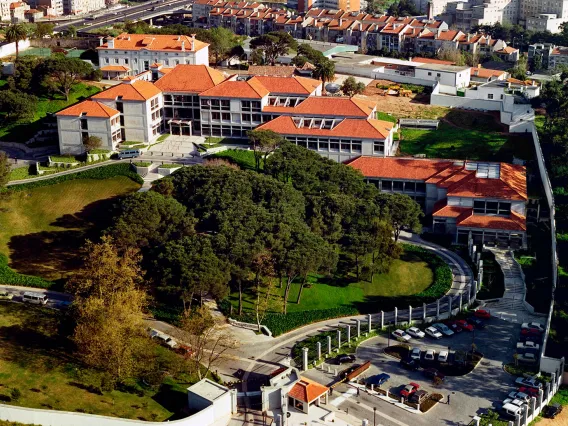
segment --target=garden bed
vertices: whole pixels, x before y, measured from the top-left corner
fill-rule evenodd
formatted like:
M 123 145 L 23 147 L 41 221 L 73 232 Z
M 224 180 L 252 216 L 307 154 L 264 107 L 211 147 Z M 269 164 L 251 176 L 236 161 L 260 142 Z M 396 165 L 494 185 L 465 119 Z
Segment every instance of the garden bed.
M 429 395 L 427 399 L 420 406 L 420 410 L 423 414 L 427 412 L 443 400 L 443 395 L 442 395 L 438 393 L 434 393 L 430 395 Z

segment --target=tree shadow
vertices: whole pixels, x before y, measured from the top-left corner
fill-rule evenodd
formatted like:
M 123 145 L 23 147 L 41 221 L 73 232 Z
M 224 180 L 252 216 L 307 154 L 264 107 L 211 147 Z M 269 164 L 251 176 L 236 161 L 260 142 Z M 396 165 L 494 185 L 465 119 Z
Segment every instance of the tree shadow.
M 91 203 L 75 214 L 66 214 L 56 219 L 50 226 L 61 228 L 61 230 L 47 231 L 14 236 L 10 240 L 8 244 L 10 252 L 10 267 L 21 273 L 52 279 L 62 278 L 81 266 L 81 248 L 87 239 L 96 240 L 103 230 L 107 229 L 112 223 L 113 212 L 118 200 L 123 196 L 117 196 Z
M 160 388 L 160 390 L 151 398 L 170 412 L 174 413 L 171 417 L 167 419 L 168 421 L 177 420 L 186 417 L 190 414 L 187 407 L 188 403 L 187 394 L 183 392 L 171 385 L 167 384 L 163 384 Z

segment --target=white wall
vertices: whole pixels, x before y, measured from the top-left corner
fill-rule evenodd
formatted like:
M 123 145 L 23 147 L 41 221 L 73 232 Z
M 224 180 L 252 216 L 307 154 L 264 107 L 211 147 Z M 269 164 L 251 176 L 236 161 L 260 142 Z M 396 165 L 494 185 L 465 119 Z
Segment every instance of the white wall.
M 460 88 L 469 86 L 470 81 L 470 68 L 458 72 L 450 71 L 446 71 L 434 69 L 430 69 L 426 66 L 422 66 L 415 69 L 415 77 L 421 79 L 433 82 L 438 82 L 442 85 Z
M 145 62 L 147 61 L 148 67 L 154 63 L 161 63 L 166 67 L 173 67 L 177 64 L 196 64 L 196 53 L 190 50 L 173 52 L 152 51 L 144 50 L 118 50 L 110 49 L 98 49 L 99 61 L 99 66 L 102 67 L 109 65 L 121 65 L 130 67 L 134 74 L 142 72 L 146 69 Z M 208 47 L 197 52 L 200 55 L 198 64 L 202 64 L 209 65 L 208 60 Z M 203 55 L 207 55 L 207 59 L 203 59 Z M 108 64 L 106 61 L 108 58 Z
M 3 57 L 13 55 L 16 53 L 16 46 L 15 42 L 13 43 L 8 43 L 0 45 L 0 57 Z M 20 51 L 27 49 L 30 47 L 30 43 L 29 39 L 27 39 L 18 42 L 18 47 Z

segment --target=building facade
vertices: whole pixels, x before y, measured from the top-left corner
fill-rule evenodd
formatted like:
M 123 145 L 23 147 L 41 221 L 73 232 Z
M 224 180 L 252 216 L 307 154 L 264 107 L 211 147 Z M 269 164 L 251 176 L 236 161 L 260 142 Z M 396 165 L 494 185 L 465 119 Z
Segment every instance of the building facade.
M 109 38 L 105 41 L 101 38 L 99 47 L 97 47 L 101 69 L 105 78 L 122 78 L 129 75 L 136 75 L 142 72 L 150 70 L 152 65 L 161 65 L 172 68 L 180 64 L 209 65 L 209 59 L 208 44 L 198 40 L 193 36 L 129 34 L 124 33 L 114 38 Z
M 84 14 L 105 8 L 106 5 L 105 0 L 63 0 L 63 8 L 64 14 L 75 15 L 80 14 Z
M 420 204 L 427 215 L 432 218 L 432 228 L 433 232 L 451 235 L 453 242 L 466 245 L 470 235 L 475 243 L 517 248 L 526 247 L 526 206 L 527 200 L 526 167 L 503 163 L 398 158 L 380 158 L 363 156 L 349 162 L 350 166 L 362 172 L 368 183 L 376 185 L 381 191 L 400 193 L 408 195 Z

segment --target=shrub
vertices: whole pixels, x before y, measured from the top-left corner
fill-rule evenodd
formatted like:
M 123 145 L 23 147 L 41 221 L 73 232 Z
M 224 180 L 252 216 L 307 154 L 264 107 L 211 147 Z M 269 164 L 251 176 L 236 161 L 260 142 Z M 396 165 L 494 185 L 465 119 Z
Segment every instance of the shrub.
M 12 400 L 17 401 L 20 399 L 21 395 L 21 391 L 17 388 L 12 388 L 10 392 L 10 397 L 11 395 Z
M 47 289 L 54 289 L 59 286 L 54 282 L 45 280 L 39 277 L 21 274 L 11 269 L 8 265 L 8 260 L 6 256 L 0 253 L 0 281 L 4 284 L 18 285 L 18 286 L 42 288 Z
M 78 172 L 43 180 L 38 180 L 10 186 L 1 190 L 4 192 L 9 191 L 20 191 L 52 185 L 67 181 L 82 179 L 91 179 L 102 180 L 117 176 L 125 176 L 140 184 L 143 184 L 143 178 L 141 177 L 131 169 L 129 164 L 123 163 L 119 164 L 113 164 Z
M 138 167 L 149 167 L 153 164 L 151 162 L 147 162 L 139 161 L 138 162 L 134 162 L 133 164 Z

